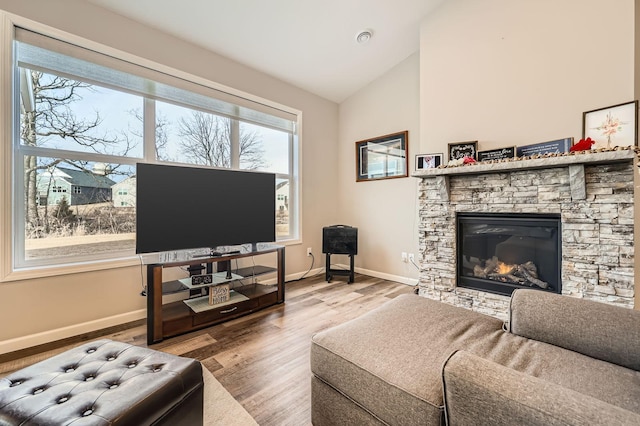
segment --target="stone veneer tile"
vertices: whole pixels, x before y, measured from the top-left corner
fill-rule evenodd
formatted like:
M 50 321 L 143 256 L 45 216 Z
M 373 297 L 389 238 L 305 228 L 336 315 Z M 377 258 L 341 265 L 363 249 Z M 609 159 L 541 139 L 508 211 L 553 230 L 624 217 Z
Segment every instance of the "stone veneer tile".
M 632 308 L 634 300 L 634 189 L 633 185 L 634 157 L 626 154 L 615 156 L 606 154 L 603 158 L 616 158 L 612 164 L 569 164 L 566 159 L 550 159 L 550 168 L 527 169 L 520 163 L 515 170 L 505 170 L 504 163 L 469 170 L 486 170 L 480 174 L 445 170 L 442 176 L 433 171 L 420 175 L 419 196 L 419 240 L 421 271 L 419 279 L 419 295 L 467 308 L 503 319 L 507 317 L 509 297 L 463 288 L 456 287 L 456 268 L 455 213 L 460 212 L 518 213 L 551 213 L 560 214 L 562 225 L 562 294 L 569 296 L 585 298 Z M 600 158 L 597 154 L 587 154 L 594 161 Z M 619 157 L 629 160 L 620 162 Z

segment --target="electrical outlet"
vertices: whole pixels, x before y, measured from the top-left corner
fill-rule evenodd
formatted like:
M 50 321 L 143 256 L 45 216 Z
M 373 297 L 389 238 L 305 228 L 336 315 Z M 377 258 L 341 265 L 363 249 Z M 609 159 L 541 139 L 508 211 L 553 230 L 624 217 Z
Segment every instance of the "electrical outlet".
M 401 254 L 401 258 L 402 262 L 406 263 L 408 261 L 407 254 L 406 252 L 402 252 Z
M 415 263 L 415 258 L 414 253 L 409 253 L 408 256 L 409 262 L 414 263 Z
M 307 257 L 310 257 L 312 254 L 312 249 L 313 248 L 309 247 L 307 249 Z

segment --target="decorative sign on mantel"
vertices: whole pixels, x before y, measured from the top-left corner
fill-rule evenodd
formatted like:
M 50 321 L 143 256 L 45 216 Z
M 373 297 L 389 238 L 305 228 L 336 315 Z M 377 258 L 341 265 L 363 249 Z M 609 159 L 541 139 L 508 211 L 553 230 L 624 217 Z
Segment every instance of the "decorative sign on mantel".
M 485 161 L 496 160 L 511 159 L 515 158 L 516 151 L 516 147 L 516 146 L 498 149 L 481 151 L 478 152 L 478 161 Z
M 517 147 L 517 157 L 529 156 L 537 154 L 562 153 L 568 152 L 573 143 L 573 137 L 529 145 L 521 146 Z

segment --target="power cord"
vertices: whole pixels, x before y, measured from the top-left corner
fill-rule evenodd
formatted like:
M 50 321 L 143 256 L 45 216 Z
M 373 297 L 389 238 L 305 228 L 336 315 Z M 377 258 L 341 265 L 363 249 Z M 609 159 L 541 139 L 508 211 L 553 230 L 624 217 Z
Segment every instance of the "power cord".
M 411 258 L 410 261 L 412 265 L 416 268 L 416 270 L 420 271 L 420 267 L 416 264 L 413 258 Z
M 140 293 L 140 296 L 146 297 L 147 293 L 146 284 L 145 286 L 144 279 L 144 273 L 143 266 L 144 264 L 143 259 L 141 254 L 139 254 L 140 264 L 140 269 L 141 285 L 142 289 Z
M 312 260 L 311 264 L 309 268 L 302 276 L 297 279 L 284 282 L 286 283 L 293 282 L 299 281 L 305 278 L 308 273 L 312 270 L 315 262 L 315 257 L 312 252 L 308 254 L 311 256 Z

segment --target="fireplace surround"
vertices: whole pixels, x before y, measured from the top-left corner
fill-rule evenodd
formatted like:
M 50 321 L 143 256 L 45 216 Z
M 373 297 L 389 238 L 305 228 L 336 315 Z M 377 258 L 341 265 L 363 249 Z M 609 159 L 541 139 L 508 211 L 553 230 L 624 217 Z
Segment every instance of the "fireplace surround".
M 634 230 L 634 177 L 637 161 L 637 150 L 631 148 L 592 152 L 563 154 L 454 167 L 443 167 L 418 171 L 412 175 L 419 178 L 419 258 L 420 264 L 419 295 L 506 319 L 510 296 L 459 284 L 458 279 L 459 268 L 457 257 L 458 244 L 457 217 L 470 214 L 493 215 L 511 214 L 554 216 L 559 218 L 558 233 L 560 241 L 560 275 L 558 289 L 563 295 L 600 301 L 630 308 L 634 307 Z

